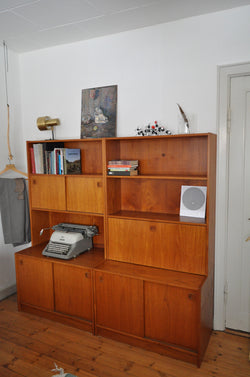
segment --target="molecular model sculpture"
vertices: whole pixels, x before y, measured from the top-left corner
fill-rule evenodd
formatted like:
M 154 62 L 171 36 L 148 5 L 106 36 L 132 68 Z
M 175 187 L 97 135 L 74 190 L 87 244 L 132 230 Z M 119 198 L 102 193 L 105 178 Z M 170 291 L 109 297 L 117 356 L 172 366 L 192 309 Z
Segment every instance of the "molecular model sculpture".
M 170 135 L 172 134 L 171 131 L 162 126 L 159 125 L 157 121 L 155 121 L 151 126 L 150 122 L 147 126 L 143 127 L 145 128 L 137 127 L 136 132 L 137 136 L 143 136 L 162 135 Z

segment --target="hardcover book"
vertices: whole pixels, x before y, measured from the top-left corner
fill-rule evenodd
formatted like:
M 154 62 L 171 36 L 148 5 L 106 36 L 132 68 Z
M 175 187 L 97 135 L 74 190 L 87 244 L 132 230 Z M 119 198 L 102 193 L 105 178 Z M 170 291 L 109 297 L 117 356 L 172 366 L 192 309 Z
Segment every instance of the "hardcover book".
M 107 164 L 112 165 L 138 165 L 138 160 L 111 160 L 107 162 L 109 163 Z
M 107 174 L 109 175 L 116 176 L 133 176 L 138 175 L 138 170 L 122 171 L 111 171 L 109 170 Z
M 138 168 L 136 167 L 109 167 L 108 170 L 111 171 L 132 171 Z
M 35 143 L 37 144 L 33 144 L 34 155 L 35 167 L 36 174 L 44 174 L 44 167 L 43 150 L 43 145 L 40 143 Z
M 81 174 L 81 156 L 80 149 L 72 149 L 66 148 L 65 152 L 66 168 L 66 174 Z

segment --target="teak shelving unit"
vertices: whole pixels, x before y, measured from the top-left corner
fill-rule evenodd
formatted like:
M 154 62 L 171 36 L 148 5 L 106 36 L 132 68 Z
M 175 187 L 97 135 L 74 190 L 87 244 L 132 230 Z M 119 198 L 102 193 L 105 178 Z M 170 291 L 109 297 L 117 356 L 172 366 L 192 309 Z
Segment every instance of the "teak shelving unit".
M 216 134 L 191 134 L 187 135 L 70 140 L 62 140 L 66 148 L 81 148 L 82 175 L 53 175 L 31 174 L 30 147 L 38 141 L 27 141 L 27 150 L 29 181 L 32 247 L 16 253 L 17 292 L 19 309 L 60 321 L 98 334 L 200 365 L 208 343 L 213 323 L 214 240 L 215 218 Z M 67 261 L 42 256 L 41 252 L 51 235 L 49 230 L 39 236 L 41 228 L 51 227 L 61 222 L 97 225 L 100 233 L 93 238 L 94 248 L 72 260 Z M 206 219 L 179 216 L 181 185 L 207 186 L 207 198 Z M 115 159 L 139 159 L 139 176 L 107 176 L 107 161 Z

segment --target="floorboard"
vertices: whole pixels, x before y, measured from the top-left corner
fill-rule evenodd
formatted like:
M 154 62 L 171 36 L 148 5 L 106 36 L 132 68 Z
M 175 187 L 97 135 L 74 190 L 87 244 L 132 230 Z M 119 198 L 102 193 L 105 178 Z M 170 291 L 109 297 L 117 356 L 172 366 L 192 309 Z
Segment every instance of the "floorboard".
M 232 333 L 213 331 L 209 345 L 200 369 L 190 364 L 138 348 L 93 335 L 89 333 L 42 318 L 18 311 L 17 307 L 16 296 L 14 295 L 0 302 L 0 377 L 50 377 L 55 373 L 51 371 L 54 367 L 54 362 L 66 372 L 81 377 L 193 377 L 250 377 L 249 346 L 249 338 Z

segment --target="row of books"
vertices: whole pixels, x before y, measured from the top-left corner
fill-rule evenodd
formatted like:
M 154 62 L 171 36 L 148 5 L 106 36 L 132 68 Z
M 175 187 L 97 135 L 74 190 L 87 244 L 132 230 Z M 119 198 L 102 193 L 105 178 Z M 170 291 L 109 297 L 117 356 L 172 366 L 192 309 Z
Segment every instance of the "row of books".
M 60 175 L 65 174 L 81 174 L 81 154 L 79 149 L 64 148 L 64 143 L 59 142 L 51 143 L 39 143 L 33 144 L 33 148 L 30 148 L 31 165 L 33 174 L 56 174 Z
M 108 162 L 108 170 L 107 174 L 109 175 L 116 176 L 133 176 L 138 175 L 138 160 L 111 160 L 109 161 Z

